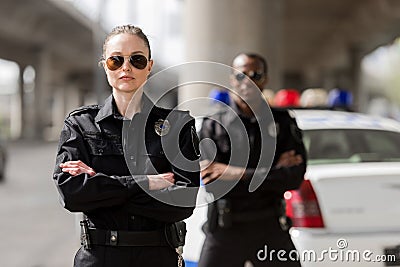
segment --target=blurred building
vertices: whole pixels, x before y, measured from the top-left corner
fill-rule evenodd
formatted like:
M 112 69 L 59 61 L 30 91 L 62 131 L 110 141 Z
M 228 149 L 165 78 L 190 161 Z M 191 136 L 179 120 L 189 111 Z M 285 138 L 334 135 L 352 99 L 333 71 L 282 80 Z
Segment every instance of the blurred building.
M 81 105 L 97 102 L 110 92 L 101 69 L 97 65 L 104 36 L 115 24 L 132 23 L 141 27 L 149 36 L 155 60 L 154 73 L 172 65 L 195 61 L 211 61 L 229 65 L 236 54 L 244 50 L 258 53 L 268 58 L 270 79 L 269 86 L 275 93 L 279 88 L 308 88 L 317 85 L 324 88 L 345 87 L 353 93 L 356 107 L 362 111 L 376 93 L 375 89 L 364 90 L 360 82 L 361 74 L 361 64 L 363 57 L 381 45 L 391 42 L 397 37 L 400 20 L 400 2 L 391 0 L 378 1 L 372 0 L 334 1 L 311 0 L 307 1 L 255 0 L 250 2 L 246 0 L 164 0 L 131 0 L 93 0 L 89 1 L 67 0 L 47 0 L 23 1 L 1 0 L 0 5 L 0 58 L 17 63 L 19 71 L 16 79 L 17 89 L 10 93 L 7 85 L 0 85 L 0 102 L 12 104 L 12 111 L 1 111 L 0 118 L 8 135 L 14 137 L 57 139 L 64 116 L 71 110 Z M 169 96 L 170 106 L 197 97 L 206 97 L 214 85 L 198 84 L 185 88 L 177 88 Z M 170 78 L 179 82 L 180 78 L 172 73 Z M 154 90 L 162 88 L 161 82 Z M 196 106 L 190 109 L 202 109 Z M 29 73 L 33 80 L 29 81 Z

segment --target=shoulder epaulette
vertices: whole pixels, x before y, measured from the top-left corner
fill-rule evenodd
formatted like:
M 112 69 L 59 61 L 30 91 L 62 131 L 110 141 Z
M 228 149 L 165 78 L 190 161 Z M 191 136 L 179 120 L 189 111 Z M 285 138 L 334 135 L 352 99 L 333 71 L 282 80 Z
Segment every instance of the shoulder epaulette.
M 157 106 L 154 106 L 153 109 L 153 111 L 159 115 L 167 117 L 165 116 L 167 116 L 171 114 L 171 113 L 185 115 L 185 114 L 189 114 L 189 111 L 184 110 L 172 109 L 165 108 Z
M 271 111 L 274 117 L 288 117 L 289 115 L 289 113 L 287 109 L 281 108 L 271 108 Z
M 171 111 L 171 109 L 164 108 L 159 106 L 154 105 L 153 107 L 153 111 L 157 113 L 157 114 L 168 115 Z
M 227 113 L 233 113 L 231 112 L 237 113 L 229 106 L 224 106 L 218 109 L 212 109 L 210 113 L 205 114 L 205 118 L 206 117 L 214 118 L 222 116 Z
M 100 109 L 100 105 L 96 104 L 92 105 L 89 105 L 80 107 L 70 112 L 67 117 L 68 117 L 80 114 L 80 113 L 85 112 L 91 110 L 96 110 Z

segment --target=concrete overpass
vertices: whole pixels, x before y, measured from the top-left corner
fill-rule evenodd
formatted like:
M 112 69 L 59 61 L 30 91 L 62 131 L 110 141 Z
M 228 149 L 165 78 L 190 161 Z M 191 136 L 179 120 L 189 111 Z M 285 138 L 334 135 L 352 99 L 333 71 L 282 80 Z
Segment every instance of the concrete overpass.
M 400 35 L 400 2 L 395 0 L 354 0 L 350 1 L 290 0 L 285 2 L 283 18 L 284 24 L 283 42 L 284 47 L 284 71 L 286 75 L 297 74 L 300 78 L 300 84 L 311 86 L 328 84 L 328 88 L 335 83 L 342 83 L 349 88 L 356 87 L 356 78 L 360 59 L 379 46 L 389 43 Z
M 245 50 L 255 51 L 267 56 L 271 67 L 272 81 L 270 85 L 274 90 L 285 87 L 304 88 L 314 86 L 321 86 L 327 88 L 342 86 L 353 90 L 361 103 L 362 96 L 358 83 L 359 68 L 362 57 L 380 45 L 388 43 L 400 34 L 400 1 L 394 0 L 250 0 L 184 0 L 184 37 L 187 49 L 186 60 L 209 60 L 230 64 L 233 56 L 240 51 Z M 97 61 L 100 54 L 98 46 L 104 35 L 103 29 L 76 10 L 69 2 L 61 0 L 1 0 L 0 5 L 0 57 L 17 62 L 21 69 L 20 101 L 22 106 L 22 137 L 49 137 L 56 136 L 66 112 L 84 103 L 84 98 L 90 92 L 95 95 L 100 93 L 105 86 L 104 75 L 100 74 L 100 81 L 94 78 L 99 72 Z M 36 71 L 34 101 L 28 101 L 22 85 L 22 73 L 26 66 L 33 66 Z M 189 94 L 181 96 L 183 100 L 194 96 Z
M 20 67 L 20 102 L 22 107 L 21 118 L 21 137 L 35 138 L 36 137 L 43 138 L 43 135 L 52 135 L 51 129 L 59 129 L 66 111 L 82 104 L 82 92 L 93 90 L 93 74 L 97 65 L 95 59 L 101 54 L 95 47 L 95 37 L 105 33 L 99 27 L 75 9 L 68 2 L 53 0 L 37 0 L 33 1 L 19 0 L 1 0 L 0 5 L 0 58 L 16 62 Z M 34 97 L 29 98 L 23 87 L 23 71 L 28 66 L 33 66 L 36 75 L 34 90 Z
M 185 38 L 190 48 L 187 52 L 188 60 L 212 60 L 230 64 L 233 56 L 241 51 L 254 51 L 266 56 L 270 64 L 270 70 L 271 80 L 269 86 L 274 90 L 291 87 L 302 89 L 309 87 L 323 87 L 329 89 L 339 86 L 352 90 L 356 96 L 357 106 L 365 105 L 365 96 L 361 94 L 362 90 L 359 86 L 360 62 L 363 57 L 379 46 L 390 42 L 400 35 L 400 1 L 394 0 L 269 0 L 253 0 L 249 1 L 239 0 L 204 0 L 200 1 L 192 0 L 185 0 Z M 190 94 L 182 98 L 190 98 Z

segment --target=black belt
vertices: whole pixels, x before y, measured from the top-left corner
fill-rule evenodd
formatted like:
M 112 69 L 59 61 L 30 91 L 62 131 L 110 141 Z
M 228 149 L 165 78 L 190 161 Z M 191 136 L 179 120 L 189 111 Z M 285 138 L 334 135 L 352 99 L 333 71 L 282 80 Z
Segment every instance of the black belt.
M 164 230 L 146 231 L 139 232 L 131 231 L 117 231 L 89 228 L 88 232 L 91 244 L 95 245 L 116 246 L 168 246 L 165 235 Z
M 232 213 L 232 218 L 233 222 L 242 223 L 249 222 L 266 220 L 271 218 L 274 217 L 279 217 L 279 216 L 278 212 L 274 209 L 266 209 L 264 210 L 256 211 L 242 212 Z

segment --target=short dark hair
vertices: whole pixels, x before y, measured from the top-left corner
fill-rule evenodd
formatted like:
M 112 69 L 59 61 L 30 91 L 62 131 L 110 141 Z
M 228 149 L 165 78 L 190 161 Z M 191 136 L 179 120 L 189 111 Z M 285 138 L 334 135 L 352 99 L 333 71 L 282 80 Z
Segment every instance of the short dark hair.
M 234 59 L 237 59 L 235 58 L 241 55 L 244 55 L 250 58 L 258 60 L 263 66 L 265 76 L 266 75 L 268 75 L 268 64 L 265 58 L 262 56 L 256 53 L 242 52 L 238 54 Z

